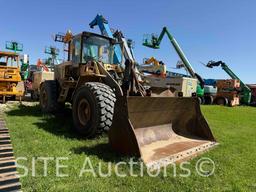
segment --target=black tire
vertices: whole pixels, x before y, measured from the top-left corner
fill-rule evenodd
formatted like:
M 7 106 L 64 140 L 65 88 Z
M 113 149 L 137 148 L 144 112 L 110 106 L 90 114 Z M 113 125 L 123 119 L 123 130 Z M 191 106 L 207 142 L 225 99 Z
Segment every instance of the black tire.
M 220 105 L 224 106 L 228 105 L 228 99 L 223 97 L 218 97 L 215 99 L 215 103 L 218 105 Z
M 39 100 L 39 96 L 38 91 L 31 90 L 33 91 L 30 92 L 31 96 L 31 100 L 34 101 L 38 101 Z
M 60 103 L 57 101 L 59 93 L 57 81 L 53 80 L 48 80 L 43 82 L 40 88 L 40 94 L 39 99 L 41 110 L 46 113 L 52 113 L 56 112 L 61 109 L 62 109 L 65 104 L 64 103 Z
M 204 104 L 205 102 L 205 101 L 203 97 L 198 97 L 199 103 L 200 104 Z
M 211 94 L 210 96 L 205 96 L 204 98 L 206 106 L 207 105 L 212 105 L 214 100 L 214 98 Z
M 30 97 L 33 102 L 34 100 L 34 90 L 30 91 Z
M 85 83 L 85 85 L 79 88 L 76 92 L 74 96 L 72 107 L 72 111 L 74 126 L 75 130 L 80 134 L 88 138 L 91 138 L 102 132 L 104 130 L 108 130 L 112 124 L 113 117 L 114 111 L 114 105 L 116 100 L 115 95 L 110 87 L 104 84 L 96 82 L 88 82 L 90 83 Z
M 16 96 L 14 95 L 10 97 L 11 102 L 12 101 L 16 101 Z

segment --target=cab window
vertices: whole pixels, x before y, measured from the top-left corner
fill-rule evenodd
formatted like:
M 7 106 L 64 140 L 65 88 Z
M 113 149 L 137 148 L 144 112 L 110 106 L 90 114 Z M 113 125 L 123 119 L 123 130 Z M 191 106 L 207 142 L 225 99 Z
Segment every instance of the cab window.
M 90 36 L 92 37 L 84 37 L 83 42 L 82 59 L 82 63 L 86 63 L 86 62 L 91 60 L 100 61 L 104 63 L 112 64 L 113 62 L 113 58 L 114 50 L 113 45 L 110 44 L 109 40 L 108 40 L 104 38 L 95 36 Z
M 71 43 L 72 49 L 72 61 L 75 63 L 80 63 L 80 59 L 81 47 L 81 42 L 80 37 L 76 37 L 75 39 L 74 37 L 72 44 Z

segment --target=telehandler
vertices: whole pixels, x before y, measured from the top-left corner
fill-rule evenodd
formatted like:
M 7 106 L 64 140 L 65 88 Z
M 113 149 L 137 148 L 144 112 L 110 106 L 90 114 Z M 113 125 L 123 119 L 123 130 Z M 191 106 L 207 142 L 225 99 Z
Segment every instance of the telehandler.
M 222 69 L 234 80 L 239 80 L 241 85 L 240 88 L 239 93 L 240 101 L 242 104 L 249 105 L 251 104 L 252 96 L 252 92 L 250 88 L 233 72 L 225 62 L 221 61 L 209 61 L 206 66 L 206 67 L 211 68 L 221 66 Z
M 113 149 L 123 154 L 141 157 L 146 166 L 153 168 L 166 165 L 170 163 L 190 158 L 216 145 L 216 141 L 207 123 L 200 110 L 198 98 L 153 97 L 147 96 L 147 93 L 138 81 L 134 63 L 128 59 L 125 60 L 125 69 L 121 69 L 119 64 L 113 64 L 114 47 L 118 42 L 114 39 L 101 35 L 88 32 L 83 32 L 74 36 L 69 32 L 65 35 L 57 35 L 55 40 L 68 44 L 68 60 L 55 66 L 54 75 L 54 80 L 46 80 L 41 84 L 40 93 L 40 105 L 43 112 L 55 112 L 62 109 L 66 101 L 72 103 L 72 113 L 75 131 L 87 138 L 91 138 L 102 132 L 104 129 L 108 129 L 109 141 Z

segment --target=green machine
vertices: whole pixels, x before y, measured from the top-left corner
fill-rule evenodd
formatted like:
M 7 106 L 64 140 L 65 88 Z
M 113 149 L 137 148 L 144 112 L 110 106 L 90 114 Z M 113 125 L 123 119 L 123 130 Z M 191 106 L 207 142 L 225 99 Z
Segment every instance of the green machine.
M 6 49 L 14 51 L 16 53 L 18 51 L 23 51 L 23 44 L 19 43 L 15 41 L 7 41 L 6 44 Z
M 203 102 L 204 94 L 204 81 L 201 77 L 201 76 L 196 73 L 189 61 L 186 57 L 184 53 L 180 47 L 178 43 L 175 39 L 170 33 L 167 28 L 168 27 L 164 27 L 162 30 L 161 34 L 158 36 L 154 34 L 150 35 L 143 39 L 143 45 L 154 49 L 158 49 L 160 48 L 160 44 L 165 34 L 167 35 L 170 41 L 178 55 L 183 63 L 186 70 L 187 70 L 191 77 L 198 79 L 197 94 L 198 98 L 200 98 L 200 101 Z
M 55 64 L 59 64 L 60 62 L 58 58 L 57 58 L 59 54 L 59 49 L 55 48 L 57 47 L 49 46 L 50 47 L 45 47 L 45 51 L 44 52 L 49 55 L 51 56 L 47 58 L 45 64 L 53 70 Z
M 29 56 L 27 54 L 23 54 L 25 55 L 22 55 L 20 61 L 21 59 L 21 76 L 22 80 L 27 80 L 29 77 Z
M 251 104 L 252 96 L 252 92 L 250 88 L 242 81 L 241 80 L 228 66 L 227 64 L 222 61 L 216 61 L 218 62 L 213 61 L 209 61 L 206 67 L 211 68 L 219 66 L 221 66 L 221 67 L 232 79 L 236 79 L 240 81 L 241 90 L 240 91 L 240 100 L 242 104 L 249 105 Z

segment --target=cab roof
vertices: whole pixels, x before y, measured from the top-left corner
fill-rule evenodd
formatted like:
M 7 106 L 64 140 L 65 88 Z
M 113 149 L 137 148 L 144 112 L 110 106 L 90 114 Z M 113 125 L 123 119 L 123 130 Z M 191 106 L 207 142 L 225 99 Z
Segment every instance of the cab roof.
M 17 53 L 12 52 L 0 51 L 0 57 L 7 56 L 12 57 L 16 57 L 20 55 Z
M 111 41 L 117 41 L 113 38 L 112 38 L 99 34 L 86 31 L 82 31 L 84 32 L 74 35 L 77 36 L 81 35 L 84 36 L 89 36 L 87 37 L 91 36 L 95 36 L 104 38 Z

